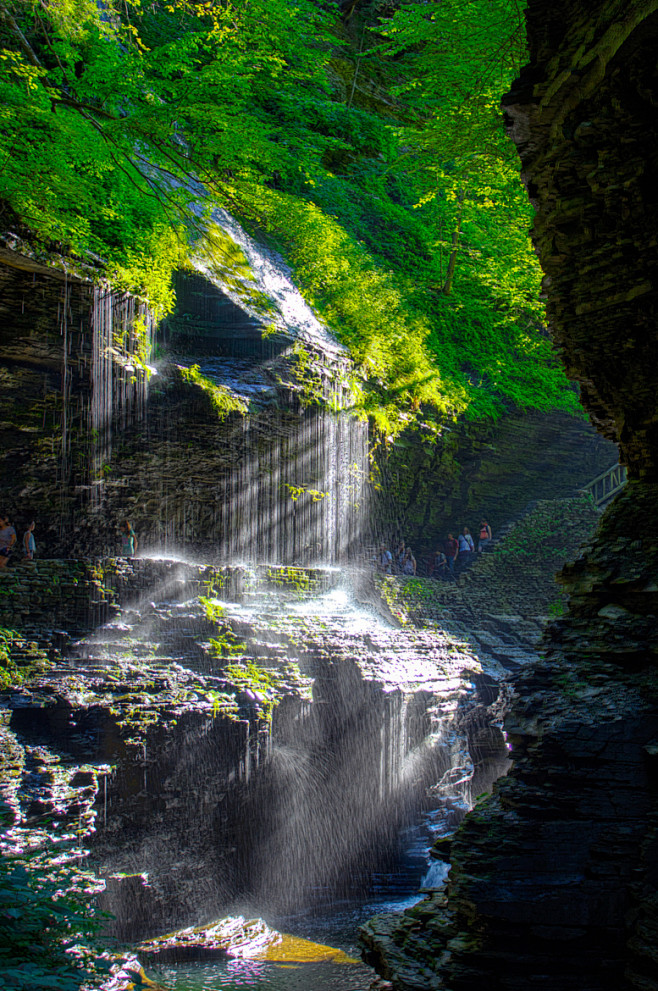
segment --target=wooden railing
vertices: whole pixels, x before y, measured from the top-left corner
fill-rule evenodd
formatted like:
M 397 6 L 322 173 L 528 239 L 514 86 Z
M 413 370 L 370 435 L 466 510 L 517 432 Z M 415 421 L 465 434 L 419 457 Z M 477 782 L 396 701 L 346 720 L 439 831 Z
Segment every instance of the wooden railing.
M 626 483 L 627 474 L 625 467 L 617 464 L 595 478 L 584 487 L 582 491 L 591 496 L 595 505 L 600 508 L 604 506 L 623 488 Z

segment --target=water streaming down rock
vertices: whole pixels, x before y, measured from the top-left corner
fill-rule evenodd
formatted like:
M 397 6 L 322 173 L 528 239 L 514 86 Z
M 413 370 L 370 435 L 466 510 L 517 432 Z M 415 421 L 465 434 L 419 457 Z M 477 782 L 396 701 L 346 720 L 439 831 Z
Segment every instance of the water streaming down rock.
M 361 532 L 366 498 L 367 431 L 361 423 L 348 416 L 315 411 L 302 417 L 290 433 L 281 433 L 264 445 L 257 426 L 248 416 L 243 423 L 244 456 L 230 481 L 226 501 L 221 502 L 220 513 L 227 519 L 221 529 L 224 537 L 220 545 L 220 559 L 333 564 L 346 560 L 348 552 L 360 549 Z
M 358 545 L 366 509 L 367 424 L 348 414 L 353 403 L 348 356 L 313 315 L 292 283 L 283 263 L 251 240 L 226 216 L 232 234 L 223 231 L 224 247 L 237 256 L 243 277 L 239 287 L 230 266 L 217 268 L 208 252 L 197 260 L 197 271 L 177 277 L 177 311 L 158 329 L 142 302 L 65 271 L 50 270 L 31 259 L 6 252 L 0 257 L 0 282 L 11 319 L 3 330 L 0 355 L 17 387 L 7 399 L 16 437 L 7 444 L 6 461 L 17 466 L 8 476 L 5 497 L 10 504 L 30 505 L 48 553 L 85 556 L 117 552 L 116 523 L 130 517 L 139 533 L 141 547 L 227 559 L 336 562 Z M 245 411 L 218 415 L 211 398 L 215 387 Z M 150 353 L 156 345 L 159 375 L 149 378 Z M 193 365 L 199 366 L 201 381 L 183 374 Z
M 71 650 L 60 669 L 14 699 L 13 730 L 96 768 L 96 832 L 91 839 L 94 861 L 108 881 L 103 904 L 116 916 L 115 934 L 128 939 L 210 919 L 231 910 L 290 911 L 364 891 L 392 857 L 400 829 L 424 806 L 441 821 L 461 813 L 469 774 L 450 780 L 451 765 L 468 766 L 469 710 L 478 710 L 478 659 L 439 633 L 402 633 L 358 612 L 338 582 L 340 571 L 302 572 L 283 568 L 225 569 L 220 583 L 216 569 L 143 561 L 125 565 L 133 577 L 119 593 L 124 615 Z M 91 316 L 76 322 L 72 293 L 66 305 L 64 397 L 66 436 L 79 439 L 86 473 L 69 458 L 80 527 L 85 523 L 91 547 L 108 546 L 107 522 L 129 515 L 143 542 L 226 560 L 338 564 L 359 549 L 367 506 L 367 427 L 348 412 L 353 402 L 349 363 L 342 349 L 294 303 L 288 282 L 260 286 L 279 310 L 259 315 L 209 270 L 180 278 L 178 311 L 163 335 L 166 355 L 150 388 L 133 353 L 143 362 L 151 328 L 146 315 L 128 298 L 94 292 Z M 214 416 L 207 387 L 197 387 L 179 369 L 192 367 L 248 404 L 247 415 Z M 199 591 L 224 599 L 225 619 L 212 623 L 198 597 Z M 232 667 L 277 672 L 255 684 Z M 257 248 L 242 239 L 242 247 L 255 271 Z M 86 392 L 70 377 L 74 368 L 86 380 Z M 227 656 L 211 644 L 229 638 Z M 439 781 L 443 786 L 429 799 L 426 792 Z
M 114 438 L 142 422 L 146 415 L 149 377 L 153 370 L 150 365 L 154 327 L 153 317 L 147 306 L 127 293 L 117 293 L 102 285 L 94 285 L 90 317 L 92 392 L 89 413 L 89 432 L 91 440 L 91 500 L 93 508 L 100 509 L 102 505 L 102 489 L 111 463 Z
M 356 609 L 339 571 L 292 571 L 286 568 L 222 569 L 144 560 L 122 565 L 113 582 L 124 611 L 95 635 L 80 640 L 61 667 L 13 698 L 12 728 L 21 735 L 92 765 L 113 765 L 112 774 L 104 773 L 96 799 L 96 832 L 90 839 L 94 860 L 108 882 L 103 905 L 116 916 L 115 930 L 122 939 L 157 934 L 183 924 L 206 922 L 230 911 L 282 912 L 368 891 L 371 875 L 391 859 L 399 831 L 424 806 L 437 817 L 437 829 L 458 812 L 454 788 L 427 798 L 428 788 L 445 778 L 451 764 L 466 765 L 470 733 L 482 703 L 477 684 L 484 676 L 476 657 L 439 631 L 398 631 Z M 214 590 L 224 599 L 213 621 L 196 594 Z M 212 639 L 223 641 L 226 657 L 212 645 Z
M 353 370 L 348 355 L 315 316 L 295 286 L 282 259 L 249 237 L 229 215 L 216 209 L 210 219 L 222 236 L 214 234 L 194 260 L 195 273 L 180 273 L 176 281 L 177 308 L 161 330 L 164 359 L 160 365 L 160 385 L 148 427 L 148 447 L 157 453 L 157 471 L 134 478 L 134 489 L 148 492 L 149 515 L 157 521 L 157 532 L 135 505 L 137 521 L 148 541 L 166 552 L 180 552 L 183 548 L 229 560 L 334 564 L 360 548 L 367 513 L 368 431 L 366 422 L 350 413 L 354 405 Z M 195 368 L 206 383 L 241 401 L 247 413 L 230 415 L 220 422 L 206 395 L 206 415 L 202 415 L 203 388 L 189 386 L 188 369 Z M 198 457 L 199 423 L 203 419 L 207 442 L 203 457 Z

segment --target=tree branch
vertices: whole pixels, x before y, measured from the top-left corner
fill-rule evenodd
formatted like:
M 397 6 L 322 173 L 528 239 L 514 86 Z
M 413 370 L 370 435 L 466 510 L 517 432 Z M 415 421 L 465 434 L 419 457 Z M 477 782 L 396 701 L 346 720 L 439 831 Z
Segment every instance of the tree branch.
M 7 9 L 4 4 L 0 2 L 0 20 L 6 24 L 16 40 L 18 46 L 30 64 L 39 69 L 44 69 L 43 65 L 36 54 L 11 13 Z M 59 87 L 53 85 L 52 81 L 42 76 L 40 80 L 41 84 L 53 94 L 58 94 L 54 98 L 55 102 L 70 106 L 77 111 L 95 114 L 103 118 L 115 121 L 120 119 L 102 109 L 83 103 L 63 94 Z

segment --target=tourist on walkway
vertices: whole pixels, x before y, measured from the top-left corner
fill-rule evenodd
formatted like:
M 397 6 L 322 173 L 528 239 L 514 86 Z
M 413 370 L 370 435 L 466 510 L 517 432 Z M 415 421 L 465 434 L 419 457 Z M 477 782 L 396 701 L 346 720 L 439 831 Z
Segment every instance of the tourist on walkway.
M 438 548 L 434 555 L 430 571 L 430 577 L 445 580 L 454 580 L 454 577 L 449 568 L 447 556 Z
M 16 533 L 14 527 L 9 524 L 9 515 L 0 513 L 0 569 L 4 568 L 8 565 L 9 558 L 13 552 L 13 548 L 16 542 Z
M 137 541 L 134 529 L 129 521 L 125 520 L 121 525 L 121 555 L 125 557 L 134 557 L 137 547 Z
M 480 521 L 478 548 L 478 552 L 482 552 L 492 543 L 492 531 L 486 520 Z
M 404 540 L 400 540 L 395 551 L 394 560 L 395 568 L 398 573 L 402 573 L 402 569 L 406 551 Z
M 382 542 L 377 559 L 377 567 L 380 572 L 386 574 L 392 574 L 392 567 L 393 557 L 390 551 L 386 547 Z
M 458 542 L 454 537 L 452 533 L 449 532 L 445 543 L 445 551 L 450 571 L 454 576 L 455 563 L 457 559 L 459 548 Z
M 407 548 L 402 566 L 402 573 L 407 576 L 411 575 L 415 576 L 416 574 L 417 564 L 412 551 L 411 548 Z
M 471 534 L 469 528 L 465 526 L 458 538 L 459 549 L 458 558 L 458 563 L 462 566 L 467 566 L 471 559 L 471 555 L 475 552 L 474 542 Z
M 33 560 L 36 549 L 35 537 L 33 532 L 35 527 L 35 521 L 31 521 L 28 525 L 22 539 L 24 554 L 26 560 Z

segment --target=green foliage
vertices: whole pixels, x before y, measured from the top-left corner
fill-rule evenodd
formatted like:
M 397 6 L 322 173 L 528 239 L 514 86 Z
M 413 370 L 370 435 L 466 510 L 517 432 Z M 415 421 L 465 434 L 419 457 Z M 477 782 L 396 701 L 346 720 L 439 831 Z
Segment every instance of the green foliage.
M 219 623 L 223 621 L 225 616 L 226 610 L 220 603 L 210 598 L 200 595 L 199 600 L 208 620 L 213 623 Z
M 317 502 L 330 495 L 331 493 L 303 486 L 296 486 L 288 483 L 284 483 L 284 487 L 288 490 L 290 497 L 293 502 L 297 502 L 302 495 L 309 495 L 313 502 Z
M 201 373 L 198 364 L 187 367 L 178 366 L 181 377 L 185 382 L 199 388 L 209 397 L 217 416 L 221 420 L 233 412 L 244 414 L 247 410 L 247 403 L 239 397 L 234 395 L 226 386 L 216 383 Z
M 114 283 L 145 294 L 155 308 L 164 313 L 171 307 L 170 273 L 184 261 L 187 242 L 200 223 L 189 207 L 195 197 L 186 186 L 193 171 L 219 192 L 228 176 L 270 175 L 276 168 L 292 169 L 296 156 L 278 125 L 276 99 L 285 99 L 299 110 L 306 103 L 305 89 L 316 76 L 322 85 L 322 41 L 327 17 L 308 0 L 298 0 L 294 8 L 264 0 L 251 0 L 249 5 L 194 3 L 189 0 L 144 3 L 140 0 L 109 0 L 101 5 L 85 0 L 8 0 L 0 4 L 0 129 L 4 149 L 0 193 L 11 211 L 43 242 L 88 256 L 91 251 L 102 259 L 104 270 Z
M 359 28 L 358 51 L 351 52 L 335 6 L 308 1 L 251 0 L 243 4 L 189 0 L 0 0 L 0 134 L 5 150 L 0 185 L 7 226 L 18 217 L 42 243 L 96 258 L 112 283 L 146 297 L 159 314 L 172 309 L 171 273 L 193 254 L 204 258 L 216 277 L 266 316 L 270 302 L 252 288 L 248 262 L 202 212 L 212 203 L 227 207 L 284 252 L 306 297 L 350 350 L 365 380 L 355 392 L 355 411 L 369 416 L 382 437 L 391 438 L 417 418 L 432 427 L 458 416 L 495 416 L 508 407 L 579 409 L 548 341 L 539 291 L 540 272 L 527 235 L 531 214 L 513 150 L 503 134 L 498 102 L 523 57 L 522 18 L 517 0 L 447 0 L 401 4 L 394 15 Z M 326 401 L 300 362 L 304 401 Z M 237 407 L 200 378 L 221 416 Z
M 107 970 L 100 958 L 100 949 L 94 946 L 94 936 L 99 927 L 99 918 L 92 905 L 93 884 L 91 877 L 80 871 L 73 860 L 65 858 L 66 848 L 49 842 L 44 848 L 32 851 L 5 852 L 0 861 L 0 988 L 4 991 L 34 991 L 38 988 L 56 991 L 74 991 L 99 985 L 103 972 Z M 3 850 L 12 849 L 6 827 L 0 837 Z
M 293 352 L 295 360 L 295 377 L 299 390 L 299 397 L 302 408 L 314 405 L 324 405 L 325 400 L 322 375 L 317 364 L 308 350 L 297 341 L 293 347 Z
M 268 567 L 263 578 L 267 585 L 281 590 L 289 590 L 301 595 L 319 589 L 320 583 L 307 569 L 290 566 Z M 287 485 L 293 501 L 306 492 L 313 497 L 313 501 L 318 501 L 328 494 L 313 490 Z
M 567 598 L 566 595 L 550 604 L 548 607 L 547 613 L 551 619 L 556 619 L 561 617 L 566 614 L 568 606 Z
M 285 252 L 309 301 L 349 348 L 365 379 L 366 387 L 358 399 L 359 406 L 372 417 L 382 433 L 399 431 L 423 404 L 430 404 L 443 415 L 455 415 L 467 407 L 467 396 L 455 361 L 451 370 L 447 360 L 440 370 L 424 343 L 432 328 L 427 315 L 413 305 L 413 297 L 399 285 L 393 273 L 377 265 L 370 254 L 334 219 L 308 200 L 271 190 L 256 187 L 241 192 L 243 205 Z M 318 394 L 320 386 L 316 384 L 313 394 Z
M 225 669 L 226 674 L 237 687 L 252 694 L 262 717 L 270 721 L 274 708 L 281 702 L 283 688 L 290 681 L 301 683 L 304 681 L 298 666 L 295 662 L 287 662 L 282 669 L 262 667 L 252 661 L 245 663 L 228 664 Z
M 200 596 L 199 600 L 210 623 L 217 627 L 217 635 L 209 640 L 213 655 L 219 659 L 239 656 L 243 654 L 246 648 L 244 643 L 239 642 L 231 627 L 225 621 L 225 609 L 221 604 L 207 597 Z
M 15 630 L 0 627 L 0 690 L 19 685 L 35 674 L 44 670 L 49 663 L 44 651 L 35 643 L 27 641 L 24 637 Z

